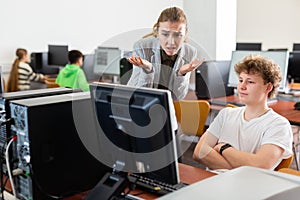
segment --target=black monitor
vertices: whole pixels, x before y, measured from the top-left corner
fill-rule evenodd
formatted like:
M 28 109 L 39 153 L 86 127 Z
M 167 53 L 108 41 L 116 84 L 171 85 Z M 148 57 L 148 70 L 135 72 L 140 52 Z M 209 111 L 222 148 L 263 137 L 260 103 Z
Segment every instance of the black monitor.
M 133 64 L 132 64 L 128 61 L 126 57 L 125 57 L 121 59 L 120 60 L 120 82 L 121 84 L 126 85 L 128 82 L 132 74 L 133 66 Z
M 210 61 L 205 61 L 196 71 L 196 94 L 199 100 L 200 99 L 206 99 L 219 97 L 232 95 L 234 94 L 232 86 L 231 88 L 227 86 L 229 74 L 230 65 L 230 61 L 229 60 L 217 61 L 214 60 Z
M 65 66 L 68 62 L 68 46 L 66 45 L 48 45 L 48 65 L 61 66 Z
M 293 46 L 293 51 L 300 51 L 300 43 L 294 43 Z
M 289 62 L 288 67 L 288 78 L 290 82 L 293 82 L 300 83 L 300 51 L 293 51 L 295 52 L 290 52 Z
M 170 184 L 175 184 L 180 183 L 178 169 L 178 161 L 175 132 L 177 124 L 172 124 L 176 119 L 174 110 L 170 91 L 150 88 L 139 88 L 122 85 L 103 83 L 91 83 L 90 88 L 91 96 L 97 120 L 99 124 L 98 141 L 98 146 L 95 147 L 97 156 L 104 163 L 110 166 L 120 163 L 124 164 L 122 171 L 126 172 L 137 173 L 140 175 Z
M 282 80 L 278 89 L 279 92 L 286 92 L 287 88 L 287 78 L 288 68 L 289 52 L 287 51 L 233 51 L 232 54 L 230 68 L 228 83 L 229 88 L 230 87 L 237 87 L 239 82 L 238 77 L 234 69 L 235 64 L 243 60 L 244 57 L 251 54 L 258 54 L 264 57 L 268 58 L 272 60 L 280 66 L 280 70 L 282 75 Z
M 256 50 L 260 51 L 261 49 L 262 44 L 260 43 L 238 43 L 240 42 L 236 43 L 236 50 Z

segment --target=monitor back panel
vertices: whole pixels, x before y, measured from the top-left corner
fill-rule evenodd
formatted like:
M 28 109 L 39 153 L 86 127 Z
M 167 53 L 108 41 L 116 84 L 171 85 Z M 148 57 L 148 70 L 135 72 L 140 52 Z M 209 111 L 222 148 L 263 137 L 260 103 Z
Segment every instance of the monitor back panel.
M 219 97 L 232 95 L 234 94 L 233 89 L 232 87 L 228 87 L 227 84 L 229 75 L 230 61 L 205 61 L 196 71 L 196 94 L 199 99 L 206 99 Z

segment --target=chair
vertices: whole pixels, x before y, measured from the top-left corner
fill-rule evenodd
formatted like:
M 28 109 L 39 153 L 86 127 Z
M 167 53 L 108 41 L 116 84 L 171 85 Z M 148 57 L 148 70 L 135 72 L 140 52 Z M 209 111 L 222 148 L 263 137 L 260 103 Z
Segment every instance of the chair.
M 293 155 L 289 157 L 290 158 L 284 159 L 279 163 L 279 165 L 273 170 L 278 171 L 283 168 L 289 168 L 291 165 L 294 157 Z
M 282 168 L 278 170 L 279 172 L 286 173 L 294 175 L 300 176 L 300 171 L 294 170 L 296 169 L 286 168 Z
M 180 101 L 174 101 L 174 104 L 176 116 L 178 123 L 180 123 L 182 131 L 184 134 L 197 136 L 199 137 L 204 133 L 205 123 L 207 118 L 210 111 L 210 105 L 208 101 L 202 100 L 182 100 Z

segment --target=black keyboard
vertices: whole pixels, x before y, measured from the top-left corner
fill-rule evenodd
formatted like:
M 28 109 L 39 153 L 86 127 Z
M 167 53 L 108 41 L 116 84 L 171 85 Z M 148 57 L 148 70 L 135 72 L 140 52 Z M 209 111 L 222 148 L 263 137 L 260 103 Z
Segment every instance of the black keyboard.
M 174 185 L 162 182 L 156 180 L 141 176 L 137 174 L 130 174 L 128 177 L 130 183 L 134 184 L 139 188 L 146 191 L 153 193 L 157 195 L 164 195 L 182 188 L 188 185 L 189 184 L 183 183 L 179 183 Z

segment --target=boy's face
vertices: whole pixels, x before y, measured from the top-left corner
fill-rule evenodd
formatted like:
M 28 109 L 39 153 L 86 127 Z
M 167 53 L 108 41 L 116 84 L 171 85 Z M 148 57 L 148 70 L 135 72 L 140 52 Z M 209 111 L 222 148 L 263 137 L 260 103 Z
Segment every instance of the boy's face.
M 249 74 L 245 72 L 241 72 L 239 75 L 239 83 L 237 89 L 238 89 L 239 97 L 242 102 L 246 104 L 254 104 L 259 102 L 263 102 L 267 100 L 268 94 L 272 89 L 272 84 L 270 83 L 264 84 L 264 81 L 261 75 L 251 73 Z

